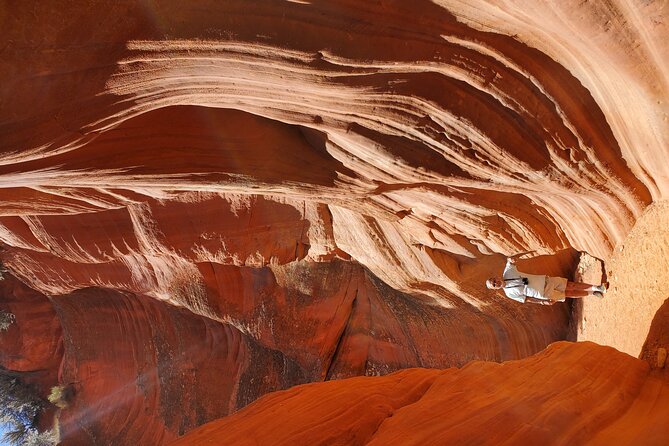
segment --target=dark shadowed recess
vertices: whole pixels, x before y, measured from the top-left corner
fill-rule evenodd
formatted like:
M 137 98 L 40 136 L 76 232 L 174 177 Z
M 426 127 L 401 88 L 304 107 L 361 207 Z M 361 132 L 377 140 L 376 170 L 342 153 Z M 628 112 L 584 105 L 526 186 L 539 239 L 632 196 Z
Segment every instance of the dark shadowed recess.
M 184 180 L 209 183 L 250 181 L 257 185 L 292 184 L 333 187 L 338 174 L 356 175 L 327 153 L 325 146 L 326 136 L 321 132 L 283 123 L 237 110 L 190 106 L 172 106 L 151 111 L 125 121 L 79 149 L 53 156 L 0 167 L 0 173 L 26 172 L 57 167 L 64 170 L 96 171 L 101 170 L 117 170 L 119 176 L 131 175 L 139 182 L 143 176 L 151 176 L 148 182 L 166 182 Z
M 651 366 L 651 368 L 658 369 L 669 379 L 669 359 L 666 358 L 669 351 L 669 299 L 667 299 L 657 311 L 653 319 L 645 342 L 640 353 L 639 358 L 647 361 Z

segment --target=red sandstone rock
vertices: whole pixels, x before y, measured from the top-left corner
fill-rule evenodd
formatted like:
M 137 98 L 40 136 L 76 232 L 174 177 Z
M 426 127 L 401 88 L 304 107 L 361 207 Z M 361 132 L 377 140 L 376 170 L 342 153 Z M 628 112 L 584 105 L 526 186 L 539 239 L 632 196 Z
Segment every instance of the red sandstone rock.
M 647 337 L 640 354 L 639 358 L 646 361 L 654 368 L 658 369 L 669 377 L 669 361 L 667 361 L 667 352 L 669 349 L 669 298 L 663 304 L 656 313 L 654 317 Z
M 10 324 L 6 331 L 0 331 L 0 365 L 6 369 L 18 372 L 22 372 L 26 380 L 38 386 L 39 393 L 46 396 L 52 386 L 56 384 L 63 353 L 62 327 L 57 314 L 47 297 L 29 288 L 5 272 L 4 279 L 0 281 L 0 310 L 14 315 L 14 322 Z
M 470 359 L 481 358 L 498 361 L 523 357 L 540 350 L 545 342 L 566 337 L 564 308 L 552 312 L 535 311 L 527 316 L 533 323 L 522 321 L 497 321 L 486 315 L 473 312 L 467 306 L 448 308 L 433 305 L 429 298 L 402 293 L 392 289 L 359 265 L 349 262 L 336 261 L 328 263 L 297 262 L 288 265 L 257 268 L 226 266 L 214 263 L 198 264 L 204 278 L 208 306 L 217 317 L 234 325 L 251 334 L 264 345 L 282 352 L 295 360 L 311 373 L 312 379 L 337 378 L 366 374 L 387 373 L 401 368 L 421 366 L 442 367 L 466 364 Z M 518 315 L 514 306 L 507 306 L 505 312 Z
M 98 289 L 87 289 L 54 299 L 54 306 L 61 317 L 65 349 L 59 381 L 74 388 L 74 396 L 69 406 L 60 413 L 60 435 L 64 444 L 162 444 L 205 422 L 225 415 L 266 393 L 306 381 L 304 374 L 296 363 L 279 352 L 267 349 L 235 328 L 156 301 L 148 297 Z
M 159 412 L 183 396 L 175 385 L 164 405 L 138 397 L 136 378 L 161 367 L 136 361 L 134 348 L 149 356 L 148 338 L 164 337 L 169 348 L 186 355 L 177 335 L 184 328 L 193 339 L 223 330 L 236 344 L 256 343 L 270 383 L 250 385 L 237 407 L 278 386 L 277 363 L 292 360 L 308 380 L 388 372 L 407 366 L 458 366 L 470 359 L 504 360 L 524 357 L 565 336 L 566 308 L 526 308 L 499 298 L 481 287 L 486 275 L 501 268 L 503 256 L 532 248 L 541 258 L 521 267 L 568 276 L 576 250 L 605 259 L 649 202 L 667 195 L 667 75 L 666 12 L 654 3 L 564 1 L 560 5 L 489 0 L 472 5 L 456 0 L 405 2 L 260 2 L 250 11 L 246 2 L 109 1 L 74 5 L 49 0 L 0 8 L 0 243 L 0 261 L 34 291 L 7 291 L 20 301 L 29 324 L 8 334 L 11 366 L 19 369 L 44 364 L 52 378 L 59 353 L 60 324 L 66 332 L 63 373 L 84 377 L 76 410 L 62 414 L 67 434 L 80 440 L 165 441 L 224 410 L 192 399 L 182 422 Z M 147 415 L 125 429 L 129 415 L 90 420 L 90 408 L 108 399 L 132 415 L 141 406 Z M 87 329 L 99 325 L 128 345 L 115 345 L 102 336 L 89 340 Z M 233 373 L 218 383 L 230 395 L 240 376 Z M 242 367 L 242 361 L 217 353 L 220 367 Z M 93 307 L 119 318 L 101 320 L 88 314 Z M 82 359 L 71 352 L 79 343 L 89 356 Z M 56 320 L 44 294 L 55 302 L 60 320 Z M 94 422 L 95 433 L 82 430 Z
M 368 377 L 304 385 L 266 396 L 236 414 L 200 427 L 172 444 L 180 445 L 228 444 L 232 445 L 269 444 L 357 445 L 412 444 L 664 444 L 669 436 L 666 420 L 669 415 L 669 406 L 661 400 L 669 393 L 669 382 L 650 372 L 647 363 L 609 348 L 590 343 L 556 343 L 541 353 L 529 358 L 502 364 L 474 362 L 461 369 L 436 370 L 420 369 L 405 370 L 382 377 Z
M 471 8 L 456 4 L 390 2 L 380 7 L 347 2 L 307 5 L 289 2 L 263 3 L 253 13 L 241 14 L 242 2 L 187 6 L 166 0 L 146 11 L 132 2 L 112 2 L 104 9 L 108 19 L 87 34 L 100 9 L 80 5 L 75 16 L 54 3 L 41 2 L 34 11 L 20 4 L 3 18 L 7 32 L 6 59 L 15 63 L 2 66 L 4 110 L 0 130 L 3 142 L 0 175 L 6 186 L 0 237 L 7 249 L 2 259 L 19 278 L 47 295 L 62 294 L 88 286 L 106 286 L 154 296 L 210 317 L 212 310 L 174 290 L 187 280 L 200 281 L 198 263 L 257 266 L 298 260 L 325 260 L 337 255 L 358 261 L 395 289 L 431 297 L 443 307 L 470 306 L 506 326 L 518 321 L 481 289 L 479 278 L 489 272 L 482 258 L 493 252 L 508 254 L 529 248 L 546 255 L 575 247 L 603 257 L 623 235 L 646 202 L 663 187 L 639 173 L 645 160 L 632 159 L 625 142 L 615 139 L 626 129 L 608 127 L 607 113 L 582 83 L 596 67 L 579 68 L 575 77 L 565 54 L 525 44 L 500 24 L 494 8 L 479 12 L 494 28 L 486 33 L 459 19 L 471 17 Z M 589 19 L 594 22 L 608 16 L 595 7 Z M 527 337 L 532 345 L 547 344 L 545 337 Z M 483 265 L 467 277 L 459 272 L 478 264 Z M 577 49 L 596 51 L 599 42 Z M 548 12 L 536 7 L 537 21 Z
M 253 13 L 238 15 L 243 3 L 227 2 L 188 7 L 167 0 L 144 11 L 133 2 L 112 2 L 105 9 L 108 19 L 91 34 L 80 31 L 96 18 L 98 8 L 79 6 L 76 18 L 54 3 L 41 2 L 35 11 L 20 5 L 5 17 L 9 43 L 4 51 L 18 62 L 2 69 L 12 81 L 2 85 L 8 112 L 1 129 L 10 149 L 3 156 L 2 176 L 23 196 L 41 195 L 41 203 L 16 203 L 13 213 L 24 215 L 45 212 L 79 212 L 95 206 L 126 206 L 107 195 L 125 188 L 165 200 L 175 190 L 250 192 L 328 202 L 344 209 L 333 213 L 338 246 L 386 281 L 408 289 L 424 281 L 458 295 L 458 287 L 422 263 L 418 245 L 472 258 L 491 251 L 509 253 L 530 247 L 547 254 L 570 246 L 605 257 L 653 193 L 657 197 L 665 187 L 643 173 L 660 169 L 629 150 L 631 131 L 596 100 L 609 104 L 597 88 L 609 80 L 594 64 L 572 66 L 571 54 L 590 56 L 606 41 L 564 42 L 527 37 L 531 24 L 540 30 L 543 17 L 559 30 L 560 21 L 549 8 L 533 7 L 534 18 L 524 23 L 522 37 L 509 31 L 493 1 L 481 10 L 444 0 L 443 7 L 427 1 L 410 6 L 396 1 L 377 7 L 348 2 L 307 5 L 289 2 L 263 3 Z M 631 13 L 613 3 L 607 7 L 583 7 L 581 27 Z M 633 55 L 648 64 L 633 96 L 648 101 L 664 91 L 659 85 L 645 95 L 638 92 L 653 81 L 655 58 Z M 395 256 L 384 260 L 383 245 L 361 239 L 361 221 L 370 218 Z M 667 47 L 654 40 L 656 28 L 645 38 L 651 54 L 661 54 Z M 657 132 L 643 139 L 660 148 L 667 132 Z M 626 29 L 629 34 L 642 33 L 653 24 L 646 21 Z M 635 80 L 628 72 L 616 73 L 616 86 Z M 63 22 L 71 24 L 61 33 L 44 30 Z M 615 50 L 609 63 L 620 63 L 622 47 Z M 626 88 L 615 91 L 617 101 L 624 101 Z M 411 234 L 400 241 L 392 232 Z M 467 20 L 478 13 L 484 22 Z M 661 119 L 661 113 L 650 110 L 653 119 Z
M 268 392 L 311 381 L 355 376 L 385 374 L 405 367 L 462 365 L 474 357 L 500 361 L 529 355 L 543 347 L 532 339 L 560 339 L 566 331 L 549 331 L 547 327 L 564 326 L 565 312 L 534 313 L 535 320 L 544 320 L 545 326 L 524 323 L 504 324 L 465 309 L 445 309 L 392 289 L 355 263 L 340 261 L 329 263 L 300 263 L 261 268 L 198 264 L 206 279 L 201 287 L 186 282 L 178 291 L 188 298 L 201 294 L 207 298 L 200 303 L 213 311 L 211 319 L 145 296 L 90 287 L 49 300 L 21 285 L 10 276 L 3 282 L 12 301 L 8 308 L 19 316 L 4 339 L 10 342 L 16 333 L 22 333 L 22 343 L 11 348 L 22 355 L 39 355 L 41 363 L 34 366 L 51 373 L 40 381 L 43 396 L 56 384 L 69 386 L 75 391 L 70 403 L 59 415 L 60 435 L 65 444 L 117 443 L 121 444 L 164 443 L 207 421 L 232 413 Z M 56 344 L 43 331 L 30 326 L 42 320 L 23 316 L 27 309 L 45 314 L 57 322 Z M 22 371 L 19 363 L 10 356 L 1 365 Z M 33 301 L 40 298 L 40 308 Z

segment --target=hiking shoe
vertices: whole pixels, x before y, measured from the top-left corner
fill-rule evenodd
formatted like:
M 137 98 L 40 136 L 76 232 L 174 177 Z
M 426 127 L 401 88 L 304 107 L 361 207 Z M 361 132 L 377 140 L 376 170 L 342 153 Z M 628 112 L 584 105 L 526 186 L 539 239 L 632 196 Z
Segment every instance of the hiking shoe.
M 602 293 L 606 293 L 608 289 L 609 285 L 609 282 L 603 282 L 599 287 Z
M 603 293 L 598 291 L 594 291 L 596 292 L 593 292 L 593 295 L 601 299 L 605 298 L 604 297 Z

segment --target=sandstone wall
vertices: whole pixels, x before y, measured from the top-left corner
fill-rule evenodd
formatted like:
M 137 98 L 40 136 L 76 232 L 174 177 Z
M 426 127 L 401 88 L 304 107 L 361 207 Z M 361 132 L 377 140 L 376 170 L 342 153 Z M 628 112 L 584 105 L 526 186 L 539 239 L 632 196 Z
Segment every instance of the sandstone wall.
M 41 385 L 82 378 L 76 410 L 63 411 L 64 432 L 83 442 L 103 438 L 166 441 L 209 418 L 226 414 L 267 391 L 305 381 L 389 372 L 406 367 L 450 367 L 475 359 L 499 361 L 526 357 L 567 336 L 568 307 L 528 308 L 507 301 L 482 287 L 487 276 L 502 269 L 504 256 L 532 249 L 534 259 L 518 265 L 526 271 L 570 276 L 578 250 L 605 260 L 649 203 L 667 196 L 667 10 L 663 2 L 548 2 L 488 0 L 474 4 L 457 0 L 360 2 L 356 1 L 246 1 L 47 1 L 0 4 L 0 261 L 24 286 L 12 279 L 3 291 L 0 307 L 15 310 L 22 321 L 2 338 L 12 353 L 2 364 L 16 370 L 48 369 Z M 243 370 L 245 362 L 235 351 L 254 351 L 271 380 L 240 400 L 234 386 L 252 379 L 234 371 L 220 376 L 222 407 L 186 395 L 176 385 L 158 402 L 155 389 L 142 393 L 140 376 L 179 376 L 179 363 L 162 370 L 156 358 L 145 364 L 136 358 L 169 353 L 193 361 L 211 354 L 222 369 Z M 121 408 L 118 417 L 93 418 L 88 411 L 106 397 Z M 183 422 L 160 413 L 186 398 Z M 121 426 L 142 409 L 147 414 L 124 430 Z M 198 348 L 194 353 L 179 343 L 182 335 Z M 201 396 L 210 390 L 193 384 Z
M 11 82 L 3 83 L 2 177 L 8 205 L 2 214 L 25 221 L 34 216 L 91 213 L 130 208 L 129 201 L 171 200 L 176 190 L 239 193 L 326 204 L 332 217 L 330 246 L 343 250 L 393 286 L 409 290 L 424 282 L 481 304 L 482 297 L 462 292 L 459 283 L 424 257 L 425 247 L 459 258 L 474 259 L 493 252 L 508 254 L 528 249 L 547 254 L 571 247 L 604 258 L 623 236 L 647 202 L 664 196 L 666 175 L 660 162 L 666 149 L 666 76 L 661 62 L 667 46 L 660 40 L 664 26 L 662 5 L 626 5 L 536 6 L 490 2 L 477 10 L 459 2 L 386 2 L 382 4 L 261 2 L 249 13 L 242 2 L 206 2 L 189 6 L 167 1 L 145 5 L 133 2 L 97 2 L 72 9 L 48 2 L 7 8 L 1 17 L 8 32 L 2 75 Z M 135 212 L 134 232 L 152 232 L 143 217 Z M 9 229 L 2 239 L 11 246 L 19 245 L 18 234 Z M 632 102 L 641 112 L 620 114 Z M 133 238 L 127 228 L 115 228 L 123 238 Z M 566 28 L 584 33 L 556 35 Z M 87 260 L 98 252 L 84 249 Z M 44 283 L 30 282 L 46 292 Z
M 394 290 L 357 264 L 346 261 L 328 263 L 297 262 L 290 265 L 258 268 L 208 263 L 197 264 L 206 280 L 201 283 L 186 282 L 180 290 L 185 295 L 199 295 L 213 315 L 206 317 L 142 294 L 91 287 L 49 299 L 8 276 L 2 282 L 3 309 L 17 316 L 7 332 L 0 333 L 1 367 L 20 372 L 27 381 L 36 385 L 50 415 L 56 408 L 45 402 L 51 388 L 59 384 L 73 390 L 66 407 L 57 414 L 62 444 L 163 444 L 204 423 L 233 413 L 265 394 L 308 382 L 346 378 L 359 375 L 382 375 L 409 367 L 449 367 L 480 358 L 499 361 L 523 357 L 541 350 L 546 343 L 565 337 L 564 311 L 523 313 L 507 309 L 519 319 L 514 323 L 501 321 L 467 307 L 447 309 Z
M 363 377 L 340 381 L 311 384 L 268 395 L 233 416 L 202 426 L 172 444 L 177 445 L 220 443 L 239 445 L 263 444 L 366 445 L 400 444 L 405 445 L 442 444 L 623 444 L 664 445 L 669 434 L 666 423 L 669 407 L 664 400 L 669 389 L 665 374 L 651 371 L 647 363 L 610 348 L 590 343 L 556 343 L 534 357 L 502 364 L 474 362 L 461 369 L 436 370 L 410 369 L 382 377 Z

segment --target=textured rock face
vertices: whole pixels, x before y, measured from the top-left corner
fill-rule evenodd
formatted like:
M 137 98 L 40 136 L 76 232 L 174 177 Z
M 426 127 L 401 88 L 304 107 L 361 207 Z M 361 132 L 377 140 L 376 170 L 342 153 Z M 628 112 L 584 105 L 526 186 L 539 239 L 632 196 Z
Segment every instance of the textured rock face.
M 663 400 L 669 391 L 666 377 L 650 371 L 647 363 L 611 349 L 590 343 L 557 343 L 533 357 L 501 364 L 474 362 L 461 369 L 438 370 L 410 369 L 382 377 L 366 377 L 301 386 L 266 396 L 233 416 L 202 426 L 177 441 L 173 445 L 228 444 L 312 444 L 316 445 L 455 444 L 665 444 L 669 429 L 666 423 L 669 407 Z
M 194 315 L 188 311 L 159 303 L 148 297 L 110 291 L 88 289 L 54 299 L 54 305 L 61 316 L 65 345 L 60 381 L 74 386 L 75 394 L 72 405 L 62 412 L 60 418 L 61 440 L 67 444 L 162 444 L 207 421 L 223 416 L 268 392 L 284 388 L 296 382 L 305 382 L 304 374 L 294 362 L 279 352 L 267 349 L 233 327 Z
M 0 50 L 0 261 L 20 282 L 3 289 L 2 306 L 27 316 L 0 340 L 14 352 L 1 365 L 23 371 L 49 369 L 43 385 L 74 380 L 79 387 L 74 406 L 61 414 L 65 433 L 73 441 L 166 441 L 209 419 L 229 413 L 268 391 L 307 381 L 389 372 L 406 367 L 450 367 L 474 359 L 505 360 L 525 357 L 566 336 L 567 308 L 524 308 L 481 289 L 484 278 L 502 268 L 502 256 L 532 249 L 538 257 L 520 269 L 569 276 L 577 250 L 606 259 L 649 202 L 667 197 L 668 165 L 666 8 L 659 2 L 479 2 L 476 6 L 458 0 L 355 2 L 259 1 L 250 10 L 248 2 L 104 1 L 86 4 L 48 1 L 0 6 L 4 42 Z M 198 367 L 165 366 L 164 354 L 194 364 L 211 357 L 219 372 L 214 378 Z M 90 410 L 102 401 L 112 401 L 120 414 L 91 418 Z M 184 372 L 193 396 L 173 383 Z M 166 414 L 178 404 L 185 407 L 183 421 Z M 253 362 L 263 365 L 248 376 L 241 372 Z M 209 384 L 221 390 L 211 403 Z M 122 429 L 126 416 L 137 421 Z
M 542 327 L 523 320 L 514 324 L 463 309 L 446 309 L 392 289 L 358 265 L 344 260 L 331 263 L 294 262 L 289 265 L 259 268 L 208 263 L 198 264 L 205 279 L 202 284 L 182 286 L 181 293 L 203 297 L 200 302 L 213 312 L 208 318 L 143 295 L 98 288 L 88 288 L 48 299 L 8 276 L 3 282 L 3 297 L 11 300 L 6 308 L 18 316 L 7 335 L 0 333 L 2 367 L 23 372 L 38 385 L 43 398 L 58 383 L 74 388 L 71 404 L 59 414 L 60 435 L 65 444 L 162 444 L 198 426 L 236 411 L 266 393 L 308 382 L 362 375 L 379 375 L 414 366 L 442 368 L 480 358 L 499 361 L 528 355 L 542 348 L 545 341 L 566 336 L 564 327 L 542 338 L 547 327 L 559 326 L 560 313 L 535 314 Z
M 62 334 L 62 328 L 58 317 L 47 297 L 29 288 L 10 276 L 6 276 L 0 283 L 1 310 L 13 315 L 13 322 L 4 331 L 0 331 L 0 367 L 25 374 L 26 381 L 36 385 L 39 393 L 46 395 L 51 387 L 57 382 L 57 375 L 63 353 Z
M 3 14 L 3 29 L 9 30 L 3 90 L 3 177 L 10 215 L 61 214 L 126 209 L 129 201 L 169 200 L 177 190 L 235 192 L 325 203 L 331 212 L 334 244 L 394 286 L 412 290 L 418 282 L 434 285 L 445 295 L 459 294 L 480 305 L 486 300 L 461 290 L 455 278 L 441 273 L 421 249 L 425 247 L 472 260 L 491 252 L 510 253 L 530 248 L 544 254 L 571 247 L 605 258 L 649 199 L 665 196 L 665 163 L 657 163 L 666 147 L 666 79 L 664 70 L 663 11 L 658 5 L 632 7 L 625 4 L 537 6 L 532 2 L 503 7 L 492 1 L 477 10 L 455 1 L 381 4 L 261 2 L 251 14 L 241 2 L 208 2 L 188 7 L 168 1 L 141 6 L 131 2 L 112 2 L 80 7 L 75 15 L 55 3 L 41 2 L 34 11 L 22 4 Z M 134 231 L 148 232 L 147 221 L 135 213 Z M 584 36 L 575 40 L 563 35 L 565 22 Z M 328 245 L 318 234 L 307 235 L 311 246 Z M 621 104 L 638 103 L 644 113 L 634 114 Z M 17 244 L 15 231 L 2 237 Z M 96 19 L 102 6 L 108 20 Z M 86 23 L 100 23 L 93 34 Z

